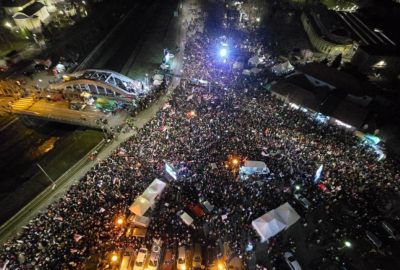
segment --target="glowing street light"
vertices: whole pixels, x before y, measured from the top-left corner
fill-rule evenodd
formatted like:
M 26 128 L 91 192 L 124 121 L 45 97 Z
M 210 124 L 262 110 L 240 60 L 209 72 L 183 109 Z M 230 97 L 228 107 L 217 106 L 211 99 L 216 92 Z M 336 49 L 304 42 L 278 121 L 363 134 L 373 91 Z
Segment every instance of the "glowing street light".
M 225 56 L 227 55 L 227 50 L 225 49 L 221 49 L 220 51 L 220 55 L 224 57 Z
M 344 246 L 340 248 L 337 249 L 341 250 L 346 247 L 350 248 L 352 246 L 350 242 L 349 241 L 345 241 L 344 244 Z
M 237 159 L 233 159 L 233 164 L 236 165 L 238 164 L 238 160 Z
M 116 262 L 118 260 L 118 256 L 117 255 L 113 255 L 111 258 L 112 263 L 113 262 Z
M 122 225 L 123 223 L 123 219 L 121 218 L 120 217 L 117 221 L 118 226 L 119 225 Z
M 258 16 L 256 19 L 257 22 L 260 22 L 260 18 Z
M 11 28 L 12 26 L 8 21 L 7 23 L 6 21 L 5 26 Z

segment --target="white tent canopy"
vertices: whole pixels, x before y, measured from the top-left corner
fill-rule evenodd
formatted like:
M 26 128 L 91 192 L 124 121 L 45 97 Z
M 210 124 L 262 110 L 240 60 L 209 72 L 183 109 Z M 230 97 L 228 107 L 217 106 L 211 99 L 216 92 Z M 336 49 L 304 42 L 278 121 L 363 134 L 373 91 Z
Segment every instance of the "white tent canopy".
M 157 190 L 151 189 L 150 188 L 146 189 L 142 194 L 141 197 L 145 199 L 151 203 L 152 204 L 154 203 L 155 199 L 157 196 L 158 195 Z
M 142 197 L 142 196 L 138 196 L 140 197 L 137 197 L 133 204 L 129 207 L 129 210 L 133 213 L 140 216 L 143 216 L 147 210 L 151 207 L 152 203 L 153 202 L 151 202 L 145 198 Z
M 254 229 L 255 229 L 260 236 L 262 242 L 266 241 L 269 238 L 277 234 L 286 228 L 286 225 L 279 215 L 278 216 L 274 209 L 271 211 L 256 219 L 252 221 L 252 225 Z
M 272 70 L 276 72 L 277 73 L 283 73 L 294 70 L 294 68 L 290 63 L 288 60 L 287 62 L 276 65 L 272 67 Z
M 242 72 L 243 76 L 244 75 L 250 76 L 251 74 L 250 70 L 246 69 L 245 68 Z
M 300 219 L 300 217 L 297 212 L 293 209 L 289 203 L 286 203 L 282 205 L 275 209 L 276 213 L 279 215 L 286 225 L 287 226 L 286 228 L 290 227 L 292 225 Z
M 160 195 L 165 187 L 166 187 L 166 183 L 158 179 L 155 179 L 150 185 L 148 188 L 149 189 L 154 190 L 156 191 L 158 195 Z
M 248 64 L 250 64 L 256 66 L 260 63 L 260 60 L 258 56 L 255 56 L 253 57 L 248 60 Z
M 253 69 L 250 69 L 251 72 L 255 74 L 258 74 L 261 70 L 255 67 L 251 68 Z

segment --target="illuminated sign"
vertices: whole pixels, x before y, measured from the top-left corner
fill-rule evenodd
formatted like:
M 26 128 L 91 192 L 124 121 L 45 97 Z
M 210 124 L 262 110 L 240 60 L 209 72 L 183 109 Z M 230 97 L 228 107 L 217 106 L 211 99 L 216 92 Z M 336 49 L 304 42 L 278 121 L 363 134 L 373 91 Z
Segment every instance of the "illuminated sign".
M 177 180 L 177 175 L 176 173 L 171 166 L 166 163 L 165 162 L 165 167 L 166 171 L 168 174 L 169 175 L 175 180 Z
M 338 120 L 335 120 L 335 123 L 340 126 L 344 126 L 346 128 L 350 128 L 353 127 L 349 125 L 342 122 Z
M 381 141 L 380 140 L 378 137 L 371 134 L 367 134 L 369 133 L 365 134 L 364 138 L 366 139 L 374 144 L 377 144 Z

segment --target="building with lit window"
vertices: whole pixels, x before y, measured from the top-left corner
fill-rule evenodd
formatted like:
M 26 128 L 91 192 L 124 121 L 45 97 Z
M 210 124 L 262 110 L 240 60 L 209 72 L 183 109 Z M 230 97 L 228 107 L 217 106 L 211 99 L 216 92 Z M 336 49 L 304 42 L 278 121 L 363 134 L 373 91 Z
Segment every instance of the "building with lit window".
M 400 72 L 400 54 L 398 50 L 395 46 L 381 46 L 377 47 L 371 46 L 360 46 L 351 61 L 352 64 L 356 67 L 358 72 L 363 74 L 379 76 L 384 76 L 390 78 L 398 76 Z
M 357 47 L 357 43 L 352 39 L 351 32 L 344 27 L 334 12 L 327 9 L 322 3 L 318 3 L 318 4 L 310 6 L 302 12 L 301 19 L 304 28 L 312 45 L 319 51 L 327 54 L 328 55 L 335 56 L 341 54 L 345 58 L 352 58 Z

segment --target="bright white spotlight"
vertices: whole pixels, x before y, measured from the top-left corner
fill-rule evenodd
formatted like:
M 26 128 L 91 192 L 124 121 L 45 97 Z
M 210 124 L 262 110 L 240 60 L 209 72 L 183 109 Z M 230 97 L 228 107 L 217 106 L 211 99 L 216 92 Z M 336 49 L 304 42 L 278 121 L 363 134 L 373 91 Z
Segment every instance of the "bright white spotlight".
M 221 49 L 220 52 L 221 57 L 222 56 L 226 56 L 227 52 L 227 50 L 225 49 Z

